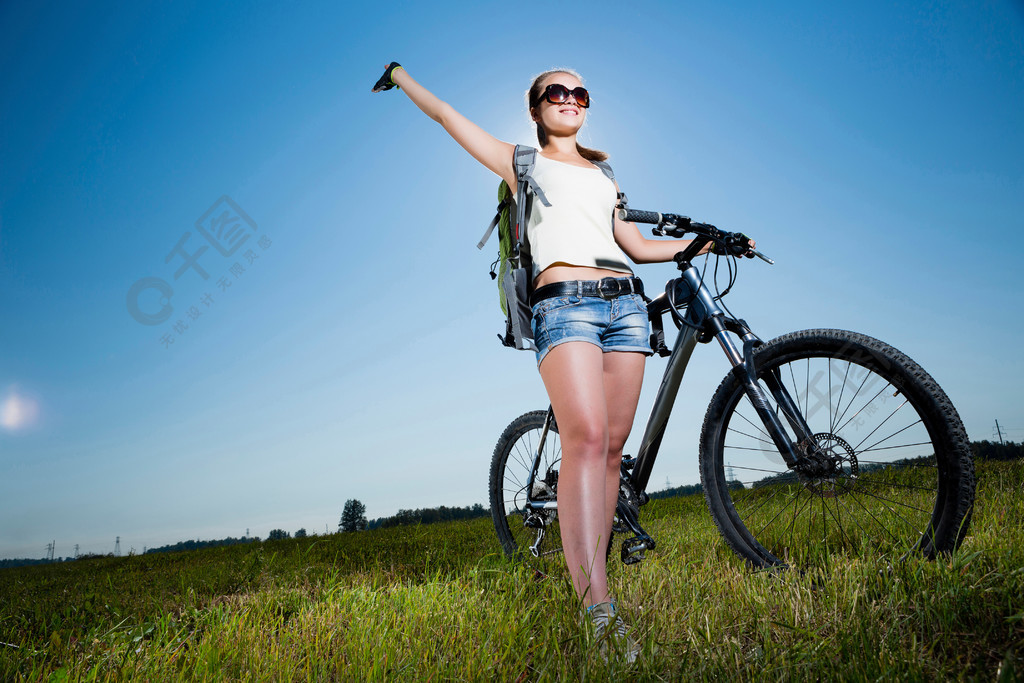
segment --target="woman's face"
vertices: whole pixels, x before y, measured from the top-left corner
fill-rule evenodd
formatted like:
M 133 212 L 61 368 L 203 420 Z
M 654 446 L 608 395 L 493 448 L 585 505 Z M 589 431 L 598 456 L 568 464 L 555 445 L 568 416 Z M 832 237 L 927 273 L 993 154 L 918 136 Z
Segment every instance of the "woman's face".
M 531 112 L 534 121 L 540 124 L 548 134 L 565 135 L 577 132 L 582 126 L 585 120 L 587 110 L 576 102 L 574 97 L 570 96 L 567 101 L 560 104 L 553 104 L 543 97 Z M 582 82 L 574 75 L 562 72 L 557 72 L 546 77 L 541 83 L 541 93 L 549 85 L 558 83 L 570 90 L 582 86 Z

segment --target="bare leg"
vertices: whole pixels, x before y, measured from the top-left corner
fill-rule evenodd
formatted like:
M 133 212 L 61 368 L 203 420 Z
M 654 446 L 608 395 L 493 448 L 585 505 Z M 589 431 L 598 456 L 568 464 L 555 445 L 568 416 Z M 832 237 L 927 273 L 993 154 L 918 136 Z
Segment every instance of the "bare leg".
M 609 600 L 605 557 L 618 488 L 618 468 L 623 444 L 631 426 L 642 379 L 643 356 L 639 354 L 615 353 L 604 354 L 598 346 L 584 342 L 568 342 L 552 349 L 541 364 L 540 371 L 558 422 L 562 453 L 558 492 L 559 521 L 565 557 L 575 591 L 586 606 Z M 615 443 L 609 440 L 613 430 Z
M 620 467 L 624 445 L 631 431 L 642 385 L 645 358 L 643 354 L 628 352 L 610 352 L 604 354 L 604 384 L 609 437 L 607 458 L 605 512 L 607 525 L 600 556 L 605 559 L 607 552 L 607 544 L 611 538 L 611 529 L 618 497 Z

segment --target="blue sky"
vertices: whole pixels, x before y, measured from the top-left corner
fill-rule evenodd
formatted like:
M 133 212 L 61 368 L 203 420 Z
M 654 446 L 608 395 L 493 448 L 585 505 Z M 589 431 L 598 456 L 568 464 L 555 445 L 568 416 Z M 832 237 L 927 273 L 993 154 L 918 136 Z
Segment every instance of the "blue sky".
M 997 418 L 1011 439 L 1024 441 L 1024 411 L 1019 400 L 1022 289 L 1016 266 L 1024 241 L 1024 9 L 1019 2 L 997 2 L 737 3 L 643 2 L 544 3 L 509 14 L 507 3 L 395 3 L 386 11 L 337 3 L 103 3 L 98 7 L 39 2 L 0 4 L 0 557 L 40 557 L 52 539 L 58 556 L 111 551 L 118 535 L 123 553 L 187 539 L 335 528 L 346 498 L 362 499 L 371 518 L 408 508 L 485 503 L 488 460 L 499 432 L 519 413 L 547 406 L 531 355 L 504 350 L 494 338 L 502 322 L 487 270 L 494 255 L 474 248 L 493 211 L 497 182 L 398 92 L 369 94 L 384 63 L 397 58 L 423 83 L 502 140 L 533 142 L 522 96 L 535 72 L 568 65 L 582 72 L 594 99 L 583 141 L 607 152 L 634 207 L 677 212 L 753 235 L 778 264 L 746 263 L 728 305 L 766 339 L 802 327 L 842 327 L 869 333 L 903 349 L 933 374 L 957 405 L 972 439 L 993 438 Z M 719 350 L 698 348 L 654 474 L 655 484 L 695 482 L 697 431 L 711 393 L 728 368 Z M 147 326 L 128 313 L 131 286 L 148 276 L 171 285 L 169 318 Z M 234 220 L 246 241 L 224 256 L 202 235 L 196 222 L 213 207 Z M 631 448 L 635 446 L 663 365 L 652 360 Z M 637 269 L 653 292 L 672 275 L 666 266 Z M 145 290 L 138 306 L 153 314 L 163 305 L 155 290 Z

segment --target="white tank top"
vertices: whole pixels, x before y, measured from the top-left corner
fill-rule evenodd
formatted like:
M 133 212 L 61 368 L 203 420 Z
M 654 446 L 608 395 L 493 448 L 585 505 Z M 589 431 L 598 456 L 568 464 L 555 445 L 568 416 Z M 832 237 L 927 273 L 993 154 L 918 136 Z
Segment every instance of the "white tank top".
M 612 215 L 618 197 L 614 183 L 596 166 L 586 168 L 548 159 L 538 153 L 532 175 L 552 206 L 545 206 L 537 197 L 533 200 L 527 227 L 527 238 L 533 263 L 533 278 L 552 264 L 563 263 L 576 266 L 593 267 L 632 274 L 626 256 L 614 240 Z

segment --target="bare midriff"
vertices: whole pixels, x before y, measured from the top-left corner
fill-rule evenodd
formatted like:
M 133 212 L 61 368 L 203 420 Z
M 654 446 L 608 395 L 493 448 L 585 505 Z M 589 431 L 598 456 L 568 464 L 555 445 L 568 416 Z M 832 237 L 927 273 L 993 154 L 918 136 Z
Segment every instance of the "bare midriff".
M 534 288 L 557 282 L 577 280 L 598 280 L 608 277 L 620 278 L 631 277 L 629 273 L 591 267 L 575 266 L 564 264 L 553 264 L 541 272 L 534 281 Z

